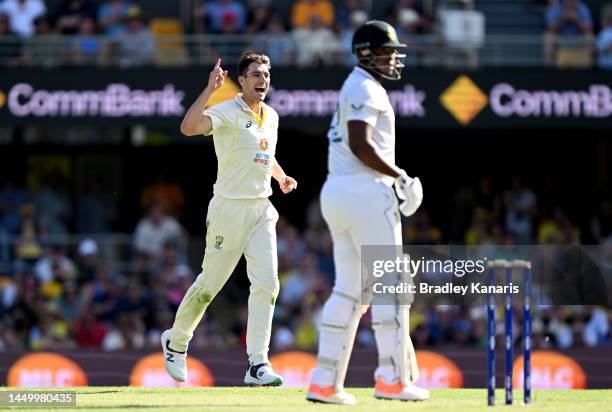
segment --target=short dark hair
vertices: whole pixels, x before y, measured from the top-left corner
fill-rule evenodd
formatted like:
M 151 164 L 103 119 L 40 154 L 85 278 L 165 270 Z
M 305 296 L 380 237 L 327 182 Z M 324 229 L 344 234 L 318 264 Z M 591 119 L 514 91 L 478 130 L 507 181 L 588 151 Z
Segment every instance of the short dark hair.
M 253 51 L 245 51 L 241 56 L 239 60 L 238 67 L 238 76 L 246 76 L 248 69 L 249 65 L 253 63 L 257 63 L 267 65 L 269 70 L 271 70 L 271 65 L 269 57 L 263 54 L 258 53 Z

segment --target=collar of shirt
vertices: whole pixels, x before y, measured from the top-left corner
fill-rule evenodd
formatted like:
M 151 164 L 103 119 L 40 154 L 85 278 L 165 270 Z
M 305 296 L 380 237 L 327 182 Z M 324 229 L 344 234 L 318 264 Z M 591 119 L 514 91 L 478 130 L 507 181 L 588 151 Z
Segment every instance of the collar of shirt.
M 355 66 L 354 71 L 368 78 L 378 82 L 370 73 L 361 67 L 357 66 Z
M 376 79 L 373 75 L 363 68 L 358 66 L 354 66 L 354 72 L 355 72 L 359 75 L 363 76 L 374 81 L 380 88 L 384 89 L 384 88 L 378 79 Z
M 261 117 L 251 109 L 242 97 L 242 93 L 238 93 L 234 99 L 242 109 L 242 110 L 247 112 L 254 116 L 260 127 L 261 127 L 266 119 L 266 113 L 265 104 L 262 102 L 261 106 L 262 110 L 262 115 Z

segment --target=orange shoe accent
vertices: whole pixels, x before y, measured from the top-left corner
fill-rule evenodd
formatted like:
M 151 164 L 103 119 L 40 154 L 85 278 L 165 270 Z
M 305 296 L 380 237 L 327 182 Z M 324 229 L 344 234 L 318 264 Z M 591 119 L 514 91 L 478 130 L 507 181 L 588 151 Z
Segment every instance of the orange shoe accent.
M 403 385 L 399 381 L 395 383 L 391 384 L 386 384 L 382 379 L 378 379 L 376 380 L 375 389 L 379 392 L 385 394 L 392 395 L 396 395 L 402 392 L 403 388 Z
M 320 385 L 312 384 L 310 384 L 308 391 L 312 393 L 323 397 L 327 397 L 334 393 L 336 391 L 335 390 L 334 386 L 321 387 Z

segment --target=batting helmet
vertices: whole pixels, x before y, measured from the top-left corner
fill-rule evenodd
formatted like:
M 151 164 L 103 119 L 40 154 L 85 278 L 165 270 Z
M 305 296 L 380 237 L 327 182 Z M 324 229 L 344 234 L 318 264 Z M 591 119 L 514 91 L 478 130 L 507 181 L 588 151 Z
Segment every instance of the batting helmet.
M 395 51 L 389 55 L 376 54 L 375 50 L 381 48 L 391 48 L 396 49 L 406 47 L 406 44 L 400 43 L 395 30 L 391 25 L 383 21 L 377 20 L 372 20 L 367 22 L 355 31 L 352 42 L 352 50 L 361 65 L 376 72 L 382 77 L 392 80 L 399 80 L 401 77 L 401 71 L 404 66 L 403 59 L 407 56 L 404 54 L 399 54 Z M 379 65 L 375 62 L 377 57 L 391 57 L 390 61 L 388 65 Z

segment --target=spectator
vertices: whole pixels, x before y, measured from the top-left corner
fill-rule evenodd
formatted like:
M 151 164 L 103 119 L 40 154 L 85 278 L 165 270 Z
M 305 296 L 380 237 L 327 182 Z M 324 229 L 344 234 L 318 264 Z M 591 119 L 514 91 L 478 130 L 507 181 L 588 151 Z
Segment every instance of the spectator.
M 37 217 L 42 233 L 46 234 L 59 235 L 67 234 L 69 222 L 72 213 L 70 200 L 64 191 L 65 187 L 65 182 L 63 176 L 57 170 L 44 175 L 41 179 L 41 187 L 34 198 Z
M 554 59 L 554 54 L 559 43 L 567 43 L 567 41 L 572 39 L 576 42 L 570 45 L 575 47 L 577 45 L 584 47 L 590 43 L 590 37 L 593 32 L 593 24 L 591 14 L 587 5 L 580 0 L 561 0 L 547 7 L 545 14 L 546 29 L 544 43 L 545 59 L 548 64 L 552 63 Z M 580 42 L 580 36 L 587 36 L 587 42 Z
M 95 277 L 91 287 L 91 304 L 97 319 L 107 322 L 112 322 L 116 320 L 116 306 L 121 293 L 121 288 L 126 285 L 122 277 L 112 274 L 107 266 L 102 265 L 97 268 Z
M 223 14 L 221 21 L 221 29 L 220 34 L 224 35 L 239 34 L 241 30 L 239 28 L 236 16 L 234 13 L 227 12 Z
M 505 223 L 507 231 L 517 237 L 517 241 L 522 244 L 527 244 L 531 241 L 533 232 L 533 222 L 536 212 L 537 200 L 536 196 L 532 190 L 524 187 L 523 186 L 520 178 L 516 177 L 512 181 L 512 188 L 504 193 L 503 198 L 505 209 Z
M 71 41 L 70 48 L 70 59 L 72 63 L 81 65 L 90 64 L 88 65 L 95 64 L 101 56 L 101 52 L 103 45 L 102 41 L 96 36 L 96 29 L 94 20 L 90 18 L 85 18 L 81 20 L 78 35 L 75 39 Z
M 42 248 L 38 239 L 39 229 L 35 217 L 35 208 L 33 204 L 28 203 L 22 205 L 20 208 L 20 216 L 21 226 L 19 230 L 15 248 L 15 257 L 21 261 L 30 262 L 35 262 L 42 254 Z
M 22 59 L 25 65 L 34 65 L 46 67 L 53 66 L 57 64 L 61 55 L 61 49 L 64 45 L 61 35 L 52 32 L 50 20 L 45 16 L 39 16 L 34 21 L 34 35 L 24 40 L 24 47 Z
M 155 41 L 152 35 L 144 23 L 144 17 L 141 9 L 137 6 L 131 6 L 126 12 L 124 17 L 125 29 L 121 33 L 116 36 L 119 48 L 119 64 L 123 67 L 148 65 L 153 63 L 155 55 Z
M 272 14 L 271 0 L 254 0 L 253 8 L 252 6 L 248 12 L 246 33 L 250 34 L 255 33 L 260 33 L 265 32 L 271 18 Z
M 314 349 L 317 341 L 317 330 L 315 326 L 312 322 L 309 315 L 305 313 L 300 316 L 295 327 L 295 334 L 294 341 L 297 348 L 304 350 L 310 350 Z
M 478 179 L 478 185 L 475 189 L 473 197 L 473 201 L 475 206 L 485 210 L 492 220 L 496 220 L 500 217 L 501 202 L 498 194 L 493 193 L 491 177 L 485 176 Z
M 2 229 L 9 234 L 16 234 L 19 230 L 21 226 L 20 217 L 20 207 L 28 202 L 28 194 L 21 188 L 16 187 L 15 183 L 8 177 L 4 179 L 4 180 L 0 189 L 0 229 Z M 4 15 L 0 14 L 0 33 L 3 25 L 3 17 Z
M 490 243 L 491 239 L 491 236 L 489 228 L 488 213 L 486 210 L 479 208 L 474 209 L 474 214 L 472 224 L 465 233 L 465 244 L 469 246 L 475 246 Z
M 485 14 L 474 9 L 474 0 L 448 0 L 437 11 L 442 42 L 444 46 L 441 56 L 444 60 L 444 64 L 448 67 L 458 66 L 475 68 L 478 63 L 478 49 L 483 47 L 485 39 Z M 429 46 L 427 55 L 422 57 L 430 58 L 438 45 L 423 43 L 421 47 Z M 417 24 L 413 13 L 409 13 L 402 17 L 408 21 L 413 21 Z
M 612 195 L 604 193 L 601 193 L 597 202 L 597 209 L 591 219 L 591 234 L 592 238 L 596 244 L 603 244 L 607 242 L 612 242 Z
M 213 0 L 208 3 L 204 3 L 195 10 L 196 24 L 201 32 L 218 33 L 222 33 L 224 19 L 234 19 L 231 21 L 235 22 L 237 32 L 243 32 L 246 27 L 246 19 L 247 13 L 244 5 L 237 1 L 233 0 Z
M 342 32 L 353 27 L 352 21 L 353 13 L 358 12 L 362 12 L 368 15 L 364 8 L 361 0 L 345 0 L 343 3 L 338 5 L 335 10 L 335 26 L 338 33 Z
M 12 277 L 0 275 L 0 313 L 5 313 L 6 310 L 12 307 L 17 297 L 18 289 L 20 286 L 21 280 L 23 273 L 14 273 Z
M 272 330 L 273 330 L 272 345 L 275 351 L 282 351 L 287 350 L 293 348 L 295 340 L 294 335 L 292 331 L 287 325 L 281 324 L 274 324 Z
M 570 36 L 584 34 L 592 34 L 593 24 L 591 14 L 587 5 L 580 0 L 560 0 L 560 1 L 550 5 L 545 12 L 546 28 L 547 33 L 553 34 L 566 35 Z
M 176 219 L 166 214 L 163 205 L 155 204 L 151 206 L 147 216 L 140 220 L 135 231 L 135 250 L 151 258 L 159 258 L 161 254 L 164 243 L 170 240 L 182 240 L 184 231 Z
M 612 7 L 605 9 L 602 19 L 602 28 L 598 36 L 596 46 L 598 57 L 598 66 L 603 69 L 608 70 L 612 70 Z
M 21 53 L 22 40 L 12 31 L 10 19 L 9 15 L 4 12 L 0 11 L 0 66 L 15 66 L 19 64 Z
M 595 347 L 600 345 L 605 342 L 606 339 L 610 338 L 610 324 L 607 313 L 603 308 L 597 307 L 590 307 L 586 309 L 589 311 L 588 315 L 588 319 L 585 326 L 582 330 L 583 334 L 583 340 L 586 346 L 591 347 Z
M 87 234 L 96 234 L 109 233 L 114 229 L 118 213 L 117 208 L 118 204 L 117 197 L 104 187 L 102 176 L 98 174 L 89 177 L 87 184 L 82 195 L 78 199 L 77 205 L 78 209 L 77 218 L 77 232 Z
M 58 302 L 58 308 L 63 318 L 71 322 L 74 321 L 87 303 L 87 299 L 86 294 L 80 291 L 78 286 L 73 282 L 67 282 L 64 286 L 62 295 Z
M 538 244 L 570 244 L 581 235 L 578 229 L 572 225 L 567 216 L 560 207 L 556 207 L 553 213 L 552 219 L 546 219 L 539 225 L 537 236 Z
M 416 0 L 399 0 L 387 11 L 387 20 L 393 24 L 397 31 L 399 37 L 403 38 L 408 35 L 417 33 L 420 34 L 428 32 L 429 30 L 431 19 L 426 13 L 420 1 Z
M 300 46 L 296 48 L 296 64 L 300 67 L 309 67 L 321 65 L 329 65 L 334 64 L 338 60 L 339 46 L 338 41 L 332 31 L 327 26 L 323 25 L 319 17 L 314 14 L 310 19 L 310 25 L 307 27 L 294 29 L 293 33 L 294 43 Z
M 52 282 L 57 281 L 61 282 L 76 281 L 77 273 L 76 267 L 72 260 L 66 256 L 64 249 L 58 245 L 53 245 L 50 252 L 48 254 L 38 261 L 35 267 L 35 273 L 38 280 L 42 285 Z
M 192 277 L 192 274 L 187 264 L 183 263 L 183 257 L 179 248 L 179 245 L 175 239 L 171 239 L 164 242 L 159 265 L 155 270 L 155 281 L 161 281 L 165 283 L 169 283 L 174 281 L 183 276 Z
M 306 254 L 301 259 L 299 267 L 284 277 L 282 284 L 281 292 L 279 297 L 279 301 L 282 305 L 299 306 L 305 294 L 307 294 L 317 282 L 320 275 L 318 268 L 318 263 L 315 256 L 310 254 Z
M 56 11 L 55 20 L 56 18 L 56 26 L 61 34 L 70 35 L 78 34 L 82 21 L 88 18 L 96 20 L 96 10 L 94 4 L 88 0 L 63 0 Z
M 78 272 L 77 281 L 79 286 L 87 285 L 94 280 L 98 264 L 98 245 L 93 239 L 85 239 L 80 242 L 78 249 L 78 255 L 76 263 L 77 264 Z
M 294 48 L 294 45 L 290 35 L 285 31 L 282 20 L 277 16 L 272 16 L 268 22 L 266 29 L 267 36 L 265 37 L 266 45 L 266 54 L 274 64 L 283 67 L 289 65 L 292 60 Z
M 404 232 L 403 237 L 407 244 L 416 244 L 427 245 L 440 244 L 442 240 L 442 233 L 440 229 L 432 225 L 430 216 L 426 208 L 421 207 L 412 218 L 408 220 L 408 224 L 404 224 Z
M 46 6 L 42 0 L 6 0 L 0 4 L 0 14 L 6 14 L 10 22 L 11 29 L 10 31 L 20 36 L 25 37 L 31 36 L 34 32 L 34 20 L 39 17 L 45 14 L 46 10 Z
M 156 204 L 163 206 L 167 213 L 176 217 L 181 217 L 183 213 L 183 209 L 185 202 L 185 197 L 182 188 L 175 182 L 169 182 L 165 174 L 159 173 L 153 183 L 145 187 L 141 194 L 141 205 L 144 209 L 148 209 L 151 205 Z
M 190 287 L 194 280 L 190 269 L 185 265 L 177 265 L 176 270 L 172 275 L 171 279 L 172 279 L 168 286 L 166 299 L 173 313 L 175 313 L 187 291 Z
M 116 313 L 120 316 L 123 314 L 136 315 L 138 318 L 143 319 L 147 318 L 150 314 L 150 302 L 147 295 L 142 286 L 137 280 L 131 279 L 127 284 L 118 300 L 114 309 Z
M 107 329 L 104 324 L 97 320 L 96 319 L 92 308 L 86 305 L 75 322 L 74 331 L 75 340 L 80 348 L 89 349 L 99 349 L 101 346 L 105 336 L 107 333 Z
M 30 349 L 37 350 L 57 350 L 70 347 L 68 340 L 68 336 L 69 328 L 66 322 L 61 317 L 56 305 L 51 303 L 41 302 L 39 310 L 38 320 L 34 326 L 30 329 L 29 333 Z
M 342 61 L 347 67 L 352 67 L 357 64 L 357 60 L 352 50 L 352 40 L 355 30 L 362 25 L 368 20 L 368 16 L 366 12 L 361 10 L 356 10 L 351 13 L 350 20 L 350 24 L 346 26 L 341 25 L 342 29 L 339 34 L 339 38 L 341 53 L 343 54 Z
M 335 272 L 335 266 L 333 256 L 333 244 L 331 236 L 328 231 L 324 231 L 319 237 L 318 247 L 316 251 L 319 264 L 319 268 L 320 272 L 324 275 L 329 284 L 333 283 Z
M 115 35 L 119 33 L 123 30 L 123 19 L 130 6 L 129 2 L 122 0 L 108 0 L 100 5 L 98 12 L 98 17 L 100 26 L 104 34 L 109 35 Z
M 334 9 L 332 3 L 328 0 L 299 0 L 292 6 L 291 19 L 291 24 L 293 29 L 307 29 L 312 26 L 313 17 L 317 18 L 320 25 L 327 28 L 331 28 L 334 22 Z

